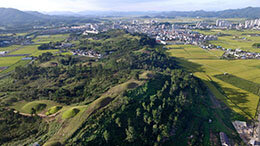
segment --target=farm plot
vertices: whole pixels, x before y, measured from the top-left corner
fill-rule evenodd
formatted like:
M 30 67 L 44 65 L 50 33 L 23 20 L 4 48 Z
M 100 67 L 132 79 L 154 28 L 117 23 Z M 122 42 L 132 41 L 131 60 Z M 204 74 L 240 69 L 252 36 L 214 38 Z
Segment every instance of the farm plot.
M 5 67 L 10 66 L 14 64 L 23 58 L 24 57 L 19 56 L 17 57 L 0 57 L 0 67 Z
M 241 49 L 245 51 L 256 52 L 260 52 L 260 49 L 254 48 L 252 45 L 255 43 L 259 43 L 260 41 L 260 36 L 256 36 L 256 34 L 260 35 L 260 31 L 246 30 L 241 31 L 235 30 L 194 30 L 194 31 L 207 35 L 224 35 L 218 37 L 218 40 L 214 41 L 210 41 L 210 43 L 216 45 L 216 46 L 220 46 L 227 49 Z
M 10 53 L 10 55 L 25 54 L 32 54 L 37 51 L 38 51 L 37 47 L 39 46 L 37 45 L 31 45 L 29 46 L 25 46 L 22 48 L 16 51 Z
M 22 46 L 16 45 L 11 45 L 13 46 L 5 47 L 0 47 L 0 51 L 8 51 L 8 52 L 16 49 Z
M 222 80 L 215 77 L 217 75 L 221 75 L 228 74 L 233 75 L 243 80 L 247 80 L 253 83 L 260 84 L 260 68 L 256 67 L 260 65 L 260 60 L 231 60 L 233 61 L 223 60 L 220 59 L 216 56 L 220 56 L 221 52 L 207 51 L 200 48 L 197 48 L 195 52 L 193 47 L 182 45 L 183 49 L 172 49 L 168 51 L 171 56 L 177 57 L 181 57 L 189 62 L 180 60 L 180 63 L 189 70 L 195 73 L 196 76 L 204 80 L 215 95 L 232 109 L 236 112 L 248 118 L 254 118 L 259 100 L 259 96 L 255 95 L 255 94 L 245 90 L 246 88 L 241 89 L 242 86 L 236 85 L 228 81 Z M 202 51 L 197 51 L 200 49 Z M 240 83 L 245 83 L 244 81 Z
M 42 44 L 52 42 L 63 41 L 70 36 L 68 35 L 70 34 L 61 34 L 57 35 L 44 35 L 38 36 L 32 41 L 35 42 L 37 44 Z

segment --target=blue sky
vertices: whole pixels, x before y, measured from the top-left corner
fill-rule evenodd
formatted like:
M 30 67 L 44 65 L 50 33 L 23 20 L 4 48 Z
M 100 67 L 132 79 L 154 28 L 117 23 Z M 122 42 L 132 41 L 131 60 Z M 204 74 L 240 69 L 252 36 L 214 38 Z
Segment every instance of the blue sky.
M 214 11 L 228 9 L 242 8 L 250 6 L 255 7 L 260 7 L 260 0 L 0 0 L 0 7 L 7 7 L 16 8 L 22 10 L 29 10 L 44 11 L 48 12 L 53 11 L 73 11 L 75 12 L 87 10 L 100 10 L 107 11 L 105 10 L 124 11 L 180 11 L 201 10 Z

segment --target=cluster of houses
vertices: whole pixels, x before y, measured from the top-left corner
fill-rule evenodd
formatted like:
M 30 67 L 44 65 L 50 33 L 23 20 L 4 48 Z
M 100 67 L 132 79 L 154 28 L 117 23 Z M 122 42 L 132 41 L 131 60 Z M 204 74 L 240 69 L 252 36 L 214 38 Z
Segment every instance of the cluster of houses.
M 187 26 L 189 25 L 180 24 L 160 23 L 154 20 L 148 21 L 143 21 L 133 20 L 131 21 L 116 21 L 109 25 L 108 25 L 104 23 L 97 25 L 93 25 L 86 30 L 83 34 L 86 35 L 90 33 L 95 34 L 111 29 L 122 29 L 126 30 L 131 33 L 142 33 L 147 35 L 153 38 L 156 38 L 157 42 L 164 44 L 167 42 L 179 44 L 191 44 L 198 45 L 203 44 L 207 41 L 218 40 L 217 36 L 200 34 L 196 32 L 191 31 L 192 27 Z
M 206 35 L 195 32 L 188 30 L 174 30 L 170 32 L 161 33 L 157 35 L 156 40 L 168 41 L 171 44 L 187 44 L 198 45 L 202 45 L 206 43 L 207 41 L 211 41 L 219 39 L 216 36 L 212 35 Z
M 101 54 L 95 51 L 91 50 L 85 51 L 86 50 L 81 50 L 77 49 L 79 50 L 73 50 L 71 51 L 73 55 L 82 56 L 84 56 L 94 58 L 100 58 L 103 56 Z
M 240 49 L 223 49 L 225 52 L 222 57 L 224 58 L 231 59 L 260 59 L 260 53 L 257 53 L 244 51 Z
M 259 132 L 259 126 L 256 128 L 255 126 L 247 124 L 246 122 L 242 121 L 236 121 L 232 122 L 232 123 L 235 128 L 237 132 L 240 136 L 243 141 L 248 145 L 254 146 L 258 146 L 260 145 Z

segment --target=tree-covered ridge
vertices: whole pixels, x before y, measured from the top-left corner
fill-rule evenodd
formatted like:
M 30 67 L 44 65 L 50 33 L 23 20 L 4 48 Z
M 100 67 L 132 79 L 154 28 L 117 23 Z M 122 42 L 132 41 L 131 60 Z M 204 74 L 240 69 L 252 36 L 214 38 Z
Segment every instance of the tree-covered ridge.
M 109 111 L 104 111 L 94 116 L 86 122 L 83 129 L 77 134 L 81 137 L 74 136 L 79 139 L 72 141 L 73 144 L 84 145 L 104 145 L 108 144 L 115 145 L 161 145 L 168 141 L 171 141 L 170 138 L 176 135 L 176 130 L 186 123 L 185 119 L 189 119 L 190 118 L 185 116 L 192 116 L 192 110 L 198 110 L 196 106 L 205 100 L 203 97 L 204 91 L 202 83 L 191 75 L 180 70 L 174 70 L 168 75 L 158 74 L 155 78 L 144 85 L 134 90 L 132 90 L 125 94 L 125 102 L 116 109 Z M 184 113 L 190 113 L 188 115 Z
M 29 64 L 23 67 L 17 67 L 13 73 L 4 81 L 0 80 L 0 91 L 7 94 L 2 95 L 0 107 L 7 107 L 5 112 L 9 112 L 9 115 L 20 119 L 24 126 L 24 131 L 18 127 L 11 127 L 21 132 L 27 133 L 27 126 L 38 129 L 37 138 L 30 140 L 27 138 L 20 138 L 15 141 L 10 140 L 10 142 L 0 141 L 4 144 L 14 144 L 18 143 L 25 144 L 37 142 L 41 144 L 51 145 L 55 144 L 74 145 L 177 145 L 181 142 L 184 145 L 206 145 L 210 144 L 210 132 L 216 135 L 224 129 L 218 129 L 218 122 L 213 115 L 215 109 L 211 108 L 211 103 L 207 96 L 207 91 L 202 82 L 191 74 L 183 70 L 177 64 L 175 58 L 168 57 L 163 47 L 155 43 L 153 39 L 141 34 L 133 34 L 120 30 L 113 30 L 96 35 L 80 36 L 80 43 L 76 48 L 77 50 L 88 51 L 95 51 L 101 53 L 103 57 L 95 58 L 73 55 L 60 55 L 49 53 L 44 53 L 36 58 Z M 39 117 L 26 117 L 13 113 L 12 108 L 25 115 L 38 114 Z M 42 126 L 37 127 L 32 122 L 23 123 L 28 119 L 33 120 Z M 3 124 L 2 129 L 10 129 L 8 124 Z M 213 119 L 215 125 L 209 123 L 209 119 Z M 226 130 L 230 137 L 232 130 Z M 5 135 L 0 135 L 0 139 L 5 139 Z M 47 127 L 49 128 L 45 131 L 40 127 Z M 18 123 L 14 120 L 14 126 Z M 210 124 L 214 127 L 209 129 Z
M 41 118 L 36 116 L 37 117 L 29 117 L 23 116 L 17 113 L 13 113 L 15 112 L 11 110 L 2 109 L 1 107 L 0 112 L 0 129 L 1 133 L 0 140 L 0 145 L 7 144 L 10 142 L 15 143 L 13 142 L 17 141 L 16 145 L 20 145 L 21 141 L 26 144 L 28 144 L 32 143 L 39 137 L 47 133 L 48 131 L 48 127 L 47 123 L 43 122 Z M 23 141 L 25 139 L 29 141 Z M 29 140 L 27 138 L 32 138 Z
M 79 49 L 85 49 L 98 50 L 105 53 L 111 49 L 114 50 L 112 53 L 104 54 L 104 57 L 99 60 L 88 58 L 73 56 L 56 56 L 50 53 L 45 53 L 39 56 L 35 62 L 24 67 L 17 67 L 12 75 L 11 75 L 15 82 L 6 86 L 0 87 L 3 92 L 7 91 L 12 92 L 21 100 L 33 101 L 39 98 L 53 100 L 61 103 L 72 104 L 72 103 L 89 102 L 97 98 L 111 87 L 128 80 L 135 75 L 138 71 L 143 69 L 148 70 L 162 71 L 166 69 L 173 69 L 178 67 L 173 59 L 166 56 L 160 45 L 157 49 L 149 49 L 148 47 L 154 46 L 154 40 L 144 35 L 138 34 L 133 35 L 121 30 L 115 30 L 104 33 L 94 36 L 95 40 L 90 41 L 95 43 L 88 49 L 89 43 L 83 43 L 89 39 L 83 38 Z M 98 45 L 96 43 L 98 42 L 105 42 Z M 110 49 L 106 48 L 110 44 Z M 46 66 L 46 63 L 52 64 Z M 115 43 L 108 43 L 112 41 Z

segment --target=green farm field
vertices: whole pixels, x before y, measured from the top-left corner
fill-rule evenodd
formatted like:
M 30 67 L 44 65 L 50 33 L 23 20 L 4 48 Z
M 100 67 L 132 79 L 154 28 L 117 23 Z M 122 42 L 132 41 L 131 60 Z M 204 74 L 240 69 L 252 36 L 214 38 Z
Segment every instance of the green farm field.
M 52 42 L 62 41 L 68 38 L 70 36 L 67 34 L 61 34 L 57 35 L 44 35 L 38 36 L 32 41 L 35 42 L 37 44 L 42 44 Z
M 20 66 L 24 66 L 30 62 L 32 60 L 20 60 L 15 63 L 11 65 L 6 69 L 0 72 L 2 74 L 6 74 L 12 72 L 16 67 Z
M 215 35 L 219 34 L 230 35 L 228 36 L 222 36 L 218 37 L 218 40 L 214 41 L 210 41 L 210 43 L 216 45 L 216 46 L 220 46 L 227 49 L 241 49 L 245 51 L 254 52 L 260 52 L 260 49 L 256 48 L 255 49 L 252 45 L 255 43 L 259 43 L 260 41 L 260 36 L 255 36 L 256 34 L 260 34 L 260 31 L 246 30 L 241 31 L 235 30 L 194 30 L 196 31 L 203 34 L 210 35 Z
M 260 60 L 223 60 L 219 59 L 222 51 L 218 50 L 212 50 L 208 51 L 195 46 L 185 45 L 172 45 L 167 48 L 174 48 L 168 51 L 169 55 L 176 57 L 181 58 L 180 61 L 183 66 L 190 71 L 194 72 L 196 76 L 204 80 L 216 97 L 228 105 L 232 109 L 236 112 L 250 119 L 255 117 L 257 107 L 259 99 L 259 96 L 245 90 L 238 88 L 240 86 L 226 82 L 215 77 L 216 75 L 220 75 L 226 73 L 230 74 L 235 76 L 255 83 L 260 84 Z M 217 84 L 213 84 L 212 80 L 213 81 Z M 179 49 L 173 49 L 177 47 Z
M 16 63 L 22 59 L 24 57 L 20 56 L 17 56 L 19 57 L 0 57 L 0 67 L 5 67 L 10 66 Z
M 13 46 L 5 47 L 0 47 L 0 51 L 11 51 L 20 47 L 22 46 L 16 45 L 11 45 Z
M 25 54 L 33 54 L 33 53 L 38 51 L 37 47 L 40 45 L 30 45 L 28 46 L 23 46 L 23 48 L 22 48 L 10 53 L 10 55 Z

